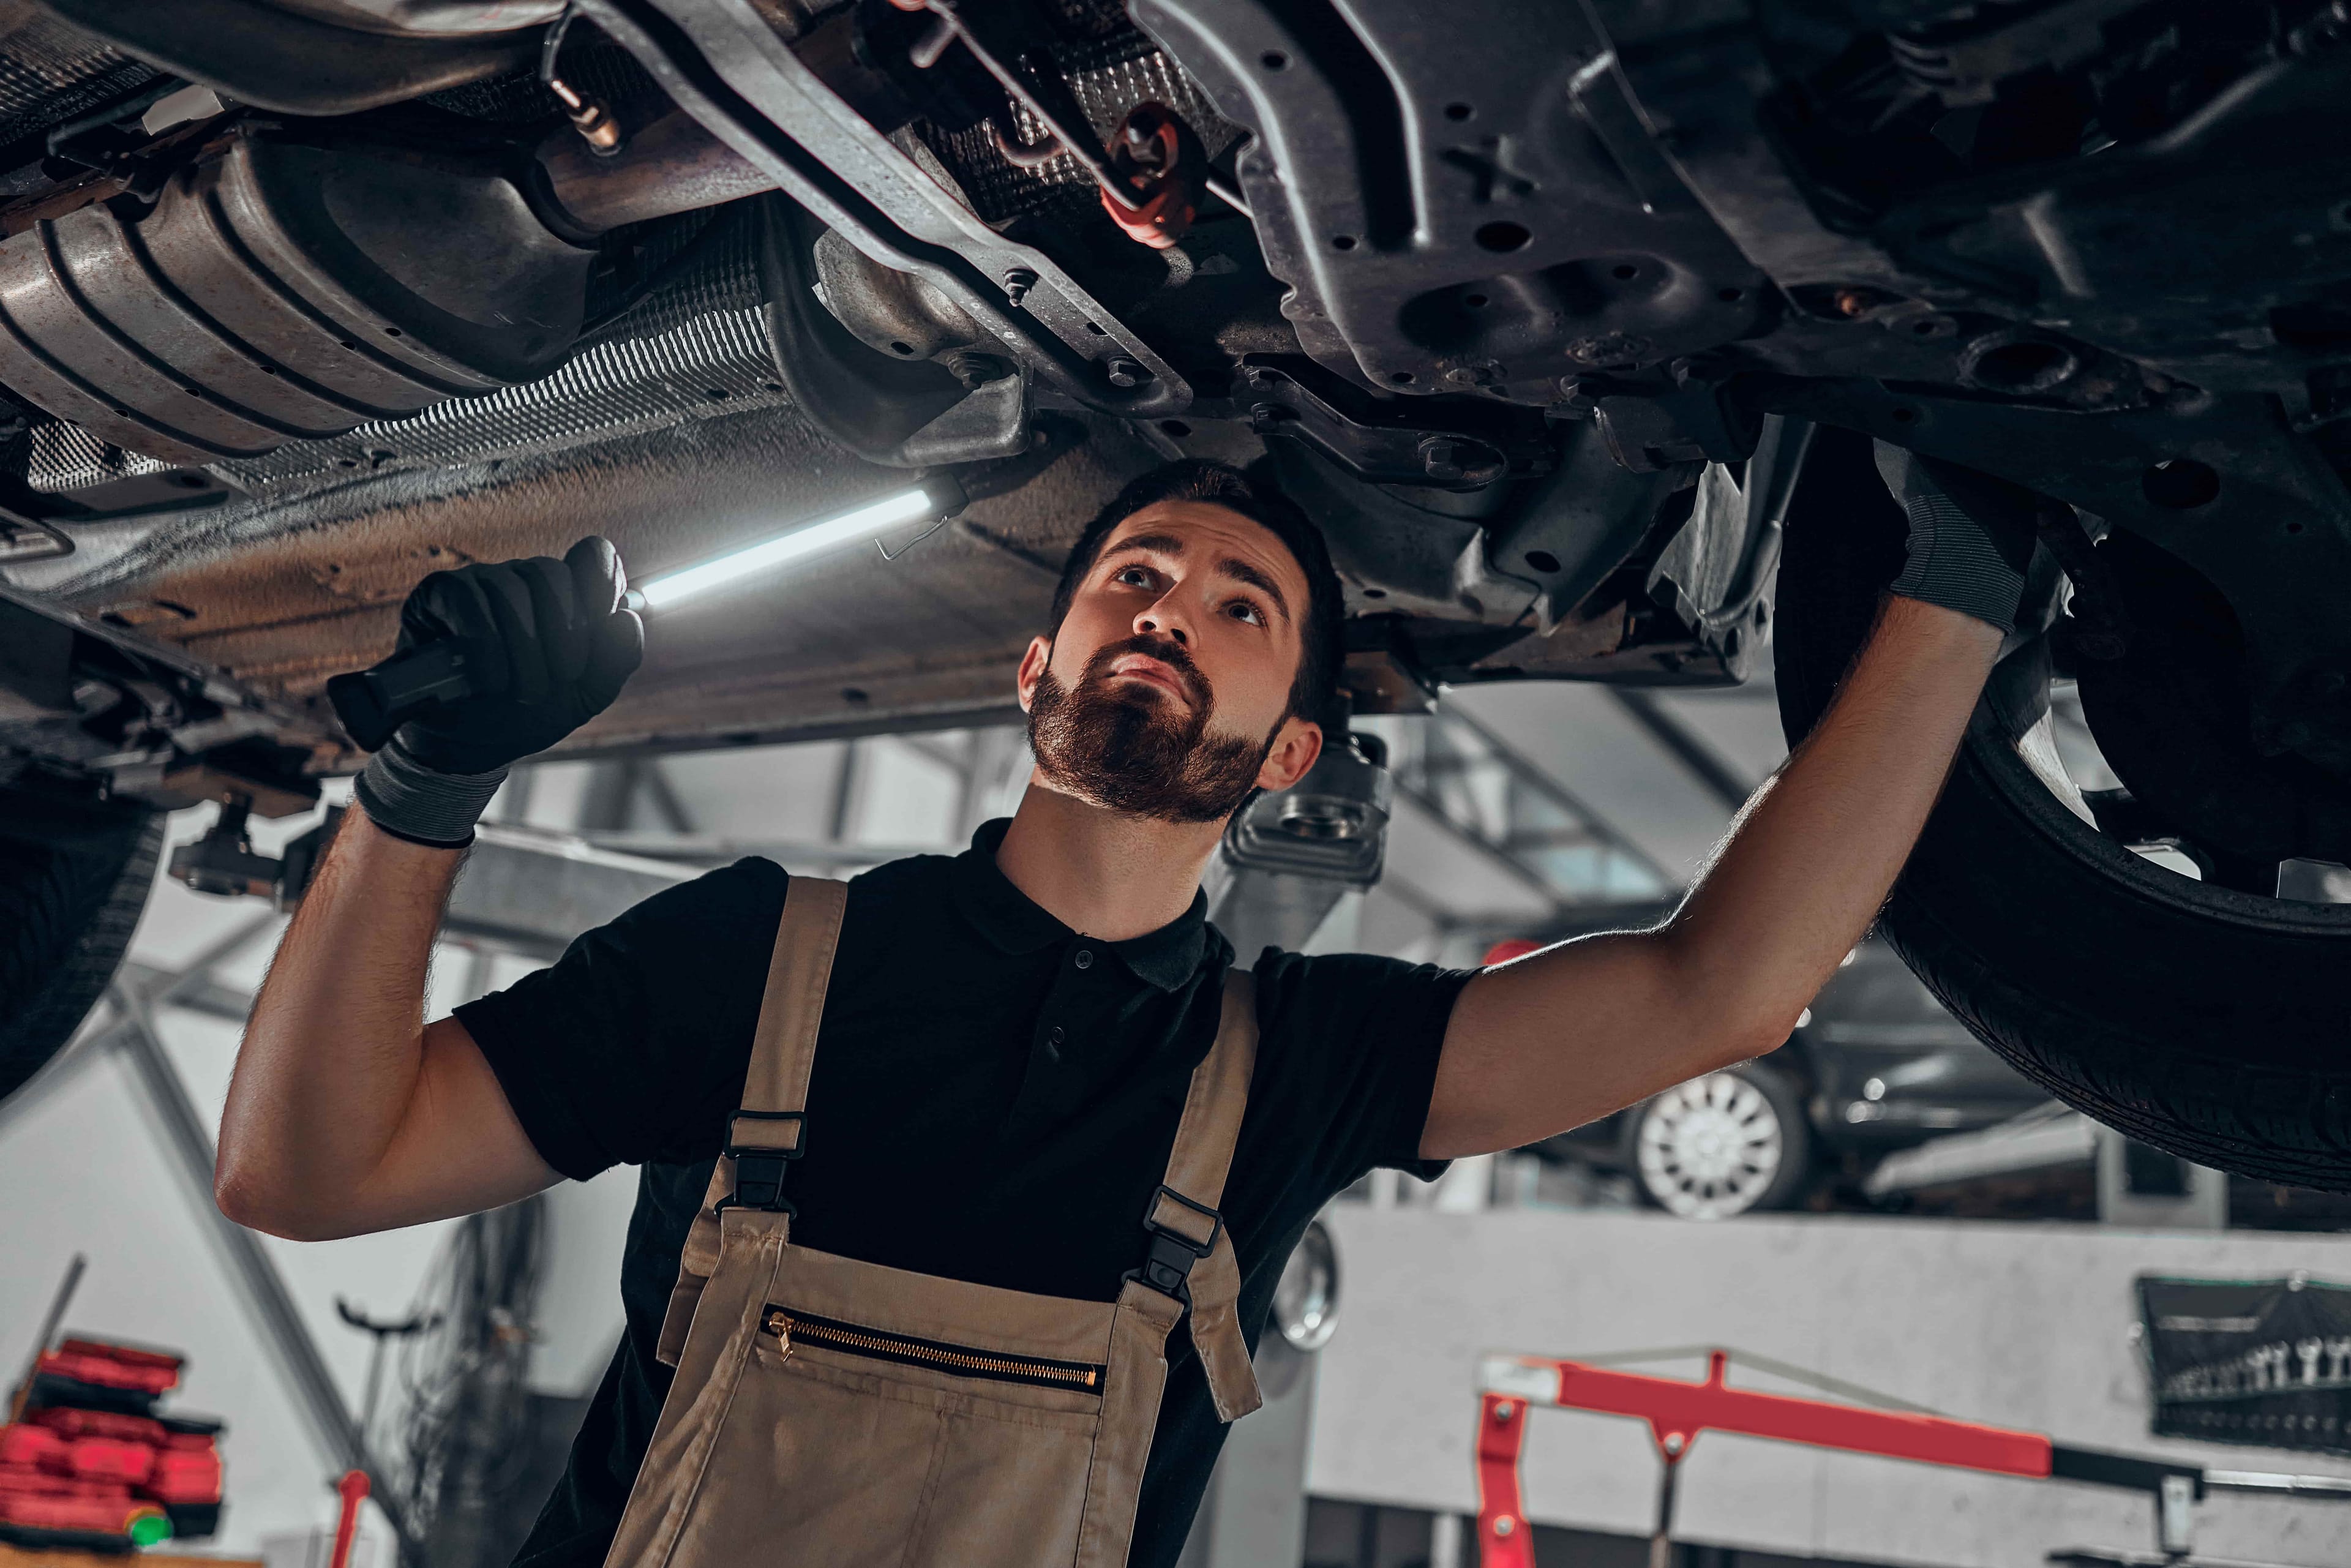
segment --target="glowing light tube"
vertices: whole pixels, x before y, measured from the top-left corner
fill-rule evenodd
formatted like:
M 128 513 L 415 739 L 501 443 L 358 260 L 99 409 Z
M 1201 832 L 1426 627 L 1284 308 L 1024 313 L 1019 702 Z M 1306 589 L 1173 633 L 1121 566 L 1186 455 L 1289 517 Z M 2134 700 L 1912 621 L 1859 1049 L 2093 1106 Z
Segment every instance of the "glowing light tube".
M 942 475 L 839 516 L 804 524 L 766 539 L 651 580 L 629 593 L 632 608 L 662 611 L 691 597 L 728 586 L 841 546 L 871 538 L 891 528 L 917 520 L 943 517 L 961 509 L 967 499 L 953 476 Z

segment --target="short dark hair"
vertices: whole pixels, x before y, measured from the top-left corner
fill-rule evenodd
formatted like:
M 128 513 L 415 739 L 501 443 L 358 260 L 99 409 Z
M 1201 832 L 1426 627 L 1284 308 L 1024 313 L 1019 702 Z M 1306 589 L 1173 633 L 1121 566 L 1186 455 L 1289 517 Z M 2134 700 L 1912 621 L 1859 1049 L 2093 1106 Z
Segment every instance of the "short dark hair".
M 1087 524 L 1070 551 L 1052 601 L 1049 635 L 1056 637 L 1076 594 L 1116 526 L 1149 506 L 1172 501 L 1215 505 L 1250 519 L 1274 535 L 1295 559 L 1307 583 L 1308 601 L 1300 622 L 1301 651 L 1290 694 L 1290 715 L 1328 724 L 1336 696 L 1343 655 L 1343 593 L 1320 531 L 1297 504 L 1282 494 L 1269 476 L 1215 463 L 1187 459 L 1165 464 L 1133 479 Z

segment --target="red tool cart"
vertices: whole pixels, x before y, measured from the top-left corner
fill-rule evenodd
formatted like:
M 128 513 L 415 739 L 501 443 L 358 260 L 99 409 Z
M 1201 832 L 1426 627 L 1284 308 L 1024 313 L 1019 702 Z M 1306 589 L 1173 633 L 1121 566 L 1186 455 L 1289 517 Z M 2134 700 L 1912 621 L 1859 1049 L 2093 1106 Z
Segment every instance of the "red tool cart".
M 0 1540 L 26 1546 L 73 1546 L 118 1551 L 215 1532 L 223 1498 L 223 1469 L 217 1444 L 221 1423 L 158 1413 L 158 1400 L 178 1384 L 183 1359 L 170 1353 L 70 1337 L 53 1349 L 43 1348 L 11 1402 L 12 1419 L 0 1428 Z
M 1684 1349 L 1627 1354 L 1612 1361 L 1652 1361 L 1706 1354 L 1710 1370 L 1702 1383 L 1638 1373 L 1589 1362 L 1526 1355 L 1489 1355 L 1480 1368 L 1481 1401 L 1476 1454 L 1479 1503 L 1478 1531 L 1480 1568 L 1535 1568 L 1532 1532 L 1524 1513 L 1519 1466 L 1530 1407 L 1552 1406 L 1646 1420 L 1661 1463 L 1656 1528 L 1651 1541 L 1650 1568 L 1669 1568 L 1677 1467 L 1705 1429 L 2010 1476 L 2137 1490 L 2154 1498 L 2159 1561 L 2184 1564 L 2190 1551 L 2194 1504 L 2208 1493 L 2223 1490 L 2351 1501 L 2351 1479 L 2206 1469 L 2190 1464 L 2071 1447 L 2042 1434 L 1961 1421 L 1909 1407 L 1876 1407 L 1730 1387 L 1726 1375 L 1732 1351 Z M 2053 1553 L 2051 1560 L 2084 1565 L 2125 1564 L 2135 1558 L 2086 1551 Z M 1777 1375 L 1825 1381 L 1756 1356 L 1739 1357 Z

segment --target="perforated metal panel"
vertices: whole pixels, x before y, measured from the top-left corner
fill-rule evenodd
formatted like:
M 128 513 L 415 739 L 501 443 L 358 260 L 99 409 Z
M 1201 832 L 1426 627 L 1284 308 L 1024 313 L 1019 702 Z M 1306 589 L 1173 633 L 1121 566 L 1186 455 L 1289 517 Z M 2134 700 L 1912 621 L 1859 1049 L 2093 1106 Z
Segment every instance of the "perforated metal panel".
M 1139 102 L 1157 101 L 1175 110 L 1195 131 L 1211 160 L 1220 156 L 1245 133 L 1217 115 L 1205 92 L 1160 50 L 1132 47 L 1139 35 L 1130 34 L 1058 53 L 1071 90 L 1098 137 L 1107 143 Z M 927 131 L 925 139 L 957 179 L 982 220 L 994 224 L 1054 211 L 1071 215 L 1099 203 L 1091 180 L 1071 158 L 1057 157 L 1035 171 L 1020 169 L 1003 160 L 985 123 L 963 132 Z M 1043 128 L 1016 105 L 1012 139 L 1023 146 L 1037 146 L 1044 141 Z
M 35 491 L 51 494 L 68 494 L 121 479 L 168 472 L 172 465 L 107 444 L 78 425 L 60 422 L 35 424 L 28 433 L 27 485 Z
M 214 465 L 212 471 L 231 484 L 266 495 L 351 474 L 538 454 L 588 442 L 651 431 L 717 413 L 790 406 L 773 370 L 759 314 L 760 298 L 747 207 L 710 220 L 726 224 L 689 269 L 620 319 L 593 342 L 546 378 L 478 397 L 453 399 L 405 418 L 371 422 L 341 435 L 291 444 L 260 457 Z M 650 269 L 695 239 L 695 231 L 680 227 L 644 259 Z
M 724 412 L 791 406 L 770 364 L 758 310 L 729 309 L 691 319 L 658 334 L 595 346 L 547 378 L 480 398 L 451 400 L 403 420 L 371 423 L 336 438 L 292 444 L 263 457 L 214 465 L 213 471 L 238 486 L 260 493 L 336 474 L 536 455 L 587 442 L 650 431 Z
M 0 146 L 130 93 L 157 76 L 152 69 L 54 18 L 35 14 L 0 35 Z

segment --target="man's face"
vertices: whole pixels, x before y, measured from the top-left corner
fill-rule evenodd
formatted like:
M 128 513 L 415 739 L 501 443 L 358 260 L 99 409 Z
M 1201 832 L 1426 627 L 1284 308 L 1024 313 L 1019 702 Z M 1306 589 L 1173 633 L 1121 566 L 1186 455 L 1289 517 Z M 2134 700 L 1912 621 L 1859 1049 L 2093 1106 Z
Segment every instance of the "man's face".
M 1299 663 L 1309 591 L 1303 571 L 1277 536 L 1238 514 L 1211 503 L 1176 501 L 1149 506 L 1115 526 L 1076 592 L 1056 636 L 1034 640 L 1021 665 L 1019 686 L 1040 771 L 1053 788 L 1107 809 L 1177 823 L 1222 821 L 1256 788 L 1284 789 L 1311 768 L 1322 747 L 1319 726 L 1287 715 Z

